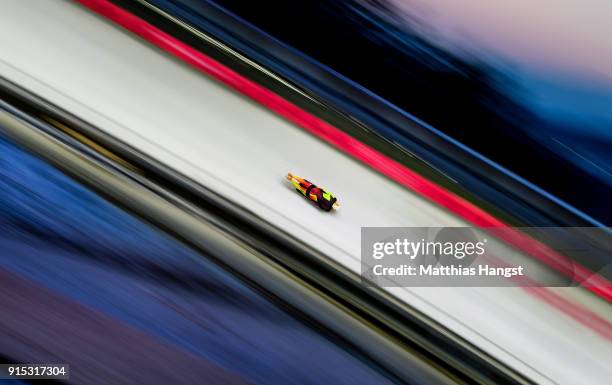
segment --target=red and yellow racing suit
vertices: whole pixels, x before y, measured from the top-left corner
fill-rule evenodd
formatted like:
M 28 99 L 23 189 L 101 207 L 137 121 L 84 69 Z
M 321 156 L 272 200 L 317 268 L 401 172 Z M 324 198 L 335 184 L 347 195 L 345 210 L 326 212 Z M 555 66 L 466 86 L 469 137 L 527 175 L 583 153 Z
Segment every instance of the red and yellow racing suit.
M 305 179 L 289 174 L 291 178 L 291 181 L 297 191 L 312 201 L 316 203 L 319 207 L 325 211 L 330 211 L 333 207 L 337 200 L 332 194 L 326 191 L 322 188 L 317 186 Z

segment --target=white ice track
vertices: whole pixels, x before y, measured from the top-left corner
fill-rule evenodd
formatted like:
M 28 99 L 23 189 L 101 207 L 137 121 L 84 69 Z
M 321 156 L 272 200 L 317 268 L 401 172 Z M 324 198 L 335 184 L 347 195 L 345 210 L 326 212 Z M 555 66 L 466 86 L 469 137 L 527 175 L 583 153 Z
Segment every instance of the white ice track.
M 238 202 L 355 271 L 359 271 L 360 226 L 461 226 L 467 224 L 433 204 L 404 189 L 275 115 L 85 9 L 68 1 L 3 0 L 0 15 L 0 75 L 9 79 L 46 98 L 229 198 Z M 392 288 L 390 292 L 445 325 L 476 345 L 539 383 L 606 384 L 612 376 L 612 344 L 597 333 L 520 288 Z M 287 186 L 282 178 L 287 171 L 309 178 L 338 194 L 342 209 L 333 215 L 316 210 Z M 607 305 L 576 288 L 553 289 L 556 294 L 587 306 L 610 321 L 612 316 Z

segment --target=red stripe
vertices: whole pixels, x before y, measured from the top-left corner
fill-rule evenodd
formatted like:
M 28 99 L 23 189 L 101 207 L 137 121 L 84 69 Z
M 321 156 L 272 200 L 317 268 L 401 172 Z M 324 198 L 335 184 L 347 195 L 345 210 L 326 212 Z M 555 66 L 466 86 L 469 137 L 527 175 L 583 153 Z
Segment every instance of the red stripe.
M 523 287 L 523 289 L 532 295 L 550 304 L 573 319 L 585 325 L 589 326 L 590 329 L 612 342 L 612 325 L 605 319 L 589 310 L 584 309 L 572 302 L 543 287 Z
M 541 300 L 550 304 L 570 317 L 588 327 L 608 340 L 612 341 L 612 324 L 596 313 L 588 309 L 584 308 L 544 287 L 539 287 L 537 282 L 526 276 L 515 276 L 508 279 L 522 287 L 525 291 Z M 501 267 L 513 267 L 495 255 L 488 253 L 485 258 L 494 266 Z
M 172 54 L 208 75 L 213 77 L 270 109 L 287 119 L 359 160 L 404 186 L 440 205 L 476 226 L 485 228 L 518 249 L 540 260 L 558 271 L 579 281 L 584 287 L 608 301 L 612 301 L 612 284 L 604 278 L 575 263 L 543 244 L 518 231 L 508 231 L 509 226 L 471 203 L 423 177 L 412 170 L 359 141 L 340 130 L 289 102 L 278 95 L 241 75 L 143 20 L 106 0 L 76 0 L 85 6 L 131 31 L 153 44 Z M 502 228 L 497 233 L 494 228 Z

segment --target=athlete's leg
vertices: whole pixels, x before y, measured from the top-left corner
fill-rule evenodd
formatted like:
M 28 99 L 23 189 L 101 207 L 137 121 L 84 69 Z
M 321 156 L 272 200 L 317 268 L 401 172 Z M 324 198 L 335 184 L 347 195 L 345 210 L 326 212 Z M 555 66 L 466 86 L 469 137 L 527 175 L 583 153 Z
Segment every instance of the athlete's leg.
M 306 183 L 304 179 L 294 175 L 292 173 L 288 173 L 286 177 L 288 181 L 289 179 L 290 181 L 294 179 L 298 181 L 300 183 Z
M 289 179 L 297 191 L 301 193 L 302 195 L 306 195 L 306 190 L 308 186 L 310 183 L 305 180 L 290 173 L 288 173 L 287 177 L 288 181 Z
M 300 184 L 304 186 L 308 183 L 305 180 L 290 173 L 288 173 L 286 177 L 287 179 L 287 180 L 291 181 L 295 186 L 296 182 L 298 185 Z

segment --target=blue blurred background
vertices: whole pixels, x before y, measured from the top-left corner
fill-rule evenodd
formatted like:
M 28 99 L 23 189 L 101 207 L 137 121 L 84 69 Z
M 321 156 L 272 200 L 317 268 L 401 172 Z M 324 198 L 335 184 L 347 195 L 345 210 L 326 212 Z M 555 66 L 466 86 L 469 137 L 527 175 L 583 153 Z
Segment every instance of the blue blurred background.
M 153 2 L 177 11 L 182 7 L 188 15 L 198 14 L 202 2 L 217 4 L 308 57 L 352 80 L 397 106 L 589 215 L 604 224 L 612 224 L 612 210 L 607 201 L 612 193 L 612 158 L 609 150 L 612 146 L 612 53 L 609 23 L 612 7 L 609 2 L 599 0 L 583 4 L 570 1 L 483 1 L 327 0 L 304 2 L 247 2 L 232 0 L 154 0 Z M 391 137 L 391 133 L 382 131 L 381 135 Z
M 391 382 L 356 357 L 332 336 L 324 334 L 297 319 L 288 311 L 214 265 L 204 257 L 111 204 L 39 159 L 0 137 L 0 291 L 0 305 L 5 309 L 0 321 L 0 353 L 19 362 L 53 362 L 69 358 L 74 374 L 93 369 L 82 360 L 95 360 L 121 371 L 111 356 L 95 347 L 98 339 L 113 338 L 113 328 L 121 328 L 126 333 L 136 333 L 135 342 L 148 346 L 165 346 L 174 353 L 170 355 L 148 350 L 146 355 L 129 357 L 137 367 L 173 372 L 173 362 L 192 356 L 195 361 L 210 362 L 214 371 L 236 374 L 235 379 L 254 384 L 309 384 L 333 382 L 339 384 L 383 384 Z M 28 305 L 32 299 L 24 298 L 23 307 L 10 312 L 10 302 L 17 294 L 26 297 L 22 287 L 31 287 L 32 297 L 61 299 L 62 308 L 38 308 Z M 63 322 L 68 322 L 73 335 L 97 334 L 91 346 L 87 346 L 87 338 L 73 339 L 61 335 Z M 90 316 L 101 322 L 115 324 L 96 328 L 84 320 Z M 167 377 L 160 375 L 148 379 L 154 383 L 166 383 Z M 177 381 L 189 382 L 189 373 L 181 373 Z M 31 320 L 40 318 L 47 319 L 42 327 Z M 188 367 L 195 373 L 201 373 L 202 365 Z M 115 347 L 115 354 L 126 347 L 123 341 Z M 41 333 L 49 337 L 46 341 L 35 339 Z M 98 383 L 109 383 L 101 376 Z

